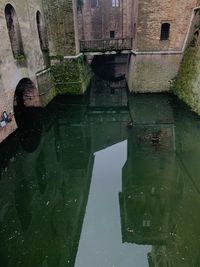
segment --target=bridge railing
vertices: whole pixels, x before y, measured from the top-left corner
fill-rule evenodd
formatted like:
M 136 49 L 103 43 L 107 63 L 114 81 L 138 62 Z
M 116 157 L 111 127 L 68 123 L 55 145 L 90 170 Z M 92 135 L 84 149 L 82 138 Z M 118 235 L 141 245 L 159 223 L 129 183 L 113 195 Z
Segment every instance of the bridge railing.
M 112 51 L 131 50 L 132 48 L 132 39 L 130 38 L 123 38 L 121 39 L 99 39 L 86 41 L 84 40 L 80 40 L 80 48 L 81 52 L 99 52 Z

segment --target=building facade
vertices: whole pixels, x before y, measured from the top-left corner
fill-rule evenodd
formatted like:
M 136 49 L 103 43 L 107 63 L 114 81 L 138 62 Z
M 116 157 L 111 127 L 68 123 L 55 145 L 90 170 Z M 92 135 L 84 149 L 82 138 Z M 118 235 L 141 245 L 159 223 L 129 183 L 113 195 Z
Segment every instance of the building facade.
M 0 134 L 0 142 L 13 132 L 17 127 L 14 114 L 14 107 L 21 101 L 25 107 L 45 106 L 56 94 L 65 93 L 79 94 L 85 91 L 90 81 L 91 74 L 86 59 L 96 54 L 116 53 L 119 59 L 122 54 L 127 55 L 126 66 L 126 78 L 130 92 L 158 92 L 170 90 L 172 83 L 178 72 L 185 49 L 195 33 L 199 23 L 198 11 L 200 7 L 200 0 L 183 0 L 179 1 L 171 0 L 162 1 L 156 0 L 62 0 L 55 1 L 51 0 L 36 0 L 10 1 L 0 0 L 0 27 L 2 43 L 0 47 Z M 4 120 L 8 113 L 12 117 L 8 124 Z

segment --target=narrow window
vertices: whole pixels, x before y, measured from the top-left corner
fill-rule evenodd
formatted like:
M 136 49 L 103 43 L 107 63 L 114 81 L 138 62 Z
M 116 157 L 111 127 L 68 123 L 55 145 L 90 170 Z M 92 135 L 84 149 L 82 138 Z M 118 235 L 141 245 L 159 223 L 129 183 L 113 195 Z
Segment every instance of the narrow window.
M 48 45 L 47 47 L 47 38 L 45 33 L 45 29 L 41 14 L 38 10 L 36 14 L 37 27 L 38 33 L 40 44 L 41 50 L 43 50 L 47 49 Z
M 115 31 L 110 31 L 110 38 L 115 38 Z
M 91 8 L 97 8 L 99 5 L 99 0 L 91 0 Z
M 161 34 L 160 39 L 161 41 L 168 40 L 169 39 L 170 29 L 170 24 L 168 23 L 163 23 L 161 26 Z
M 112 0 L 112 7 L 119 7 L 119 0 Z
M 15 10 L 11 4 L 7 4 L 5 8 L 5 15 L 7 26 L 9 36 L 12 50 L 14 57 L 17 58 L 20 56 L 24 56 L 23 45 L 22 41 L 20 28 L 17 16 Z

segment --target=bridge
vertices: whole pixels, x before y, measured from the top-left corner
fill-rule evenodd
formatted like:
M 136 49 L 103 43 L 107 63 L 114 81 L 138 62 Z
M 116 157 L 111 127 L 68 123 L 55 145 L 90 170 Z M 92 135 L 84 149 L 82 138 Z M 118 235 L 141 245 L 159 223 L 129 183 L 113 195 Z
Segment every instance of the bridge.
M 131 50 L 132 48 L 132 38 L 122 38 L 120 39 L 104 39 L 86 40 L 80 40 L 80 51 L 83 52 L 99 52 L 114 51 Z

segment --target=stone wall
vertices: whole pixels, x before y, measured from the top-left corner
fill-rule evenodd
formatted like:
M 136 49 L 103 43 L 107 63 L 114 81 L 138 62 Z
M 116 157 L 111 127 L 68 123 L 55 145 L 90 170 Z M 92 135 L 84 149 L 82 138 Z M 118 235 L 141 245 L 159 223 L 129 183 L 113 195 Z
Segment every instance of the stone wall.
M 76 3 L 76 1 L 68 0 L 61 0 L 57 1 L 51 0 L 42 0 L 44 8 L 45 16 L 49 40 L 49 50 L 51 56 L 64 55 L 64 56 L 71 55 L 76 55 L 76 43 L 75 36 L 76 38 L 75 27 L 75 18 L 74 13 L 76 9 L 73 4 L 73 2 Z
M 167 0 L 163 1 L 157 0 L 138 0 L 138 5 L 137 28 L 137 51 L 149 51 L 172 50 L 181 50 L 183 46 L 185 40 L 189 25 L 192 14 L 193 8 L 197 6 L 197 0 L 192 0 L 188 1 L 184 0 L 174 1 L 176 0 Z M 161 24 L 165 22 L 171 23 L 169 40 L 165 41 L 160 41 Z
M 128 82 L 130 91 L 137 92 L 156 92 L 167 91 L 171 89 L 171 82 L 176 77 L 180 64 L 185 46 L 188 36 L 191 19 L 193 14 L 193 10 L 198 4 L 196 0 L 187 1 L 183 0 L 179 1 L 169 0 L 164 1 L 152 0 L 150 1 L 138 0 L 136 27 L 136 37 L 133 44 L 133 54 L 130 59 Z M 168 40 L 160 40 L 162 23 L 170 23 L 170 31 Z
M 8 2 L 14 8 L 19 24 L 23 45 L 24 55 L 22 56 L 14 57 L 12 50 L 7 26 L 4 12 L 5 8 L 8 3 L 6 0 L 0 0 L 0 22 L 1 40 L 2 40 L 0 48 L 0 118 L 4 110 L 8 113 L 14 114 L 13 106 L 14 102 L 14 96 L 17 85 L 23 78 L 28 78 L 36 84 L 36 73 L 46 67 L 42 52 L 40 46 L 36 20 L 36 12 L 39 10 L 43 17 L 43 13 L 42 4 L 40 0 L 16 1 L 13 0 Z M 12 121 L 4 128 L 0 128 L 0 142 L 16 129 L 17 126 L 15 120 L 14 115 Z
M 56 94 L 68 94 L 79 95 L 84 93 L 88 87 L 92 74 L 88 64 L 84 56 L 79 56 L 81 57 L 73 58 L 66 58 L 56 62 L 57 63 L 53 65 L 51 69 L 51 73 L 54 85 L 55 85 Z
M 197 31 L 200 35 L 200 9 L 195 12 L 195 15 L 192 26 L 193 26 L 191 31 L 190 40 L 182 61 L 179 72 L 174 84 L 174 91 L 178 96 L 181 99 L 191 107 L 191 109 L 200 115 L 200 93 L 199 89 L 200 83 L 200 41 L 199 34 L 196 38 L 195 34 Z
M 3 111 L 12 114 L 12 121 L 5 126 L 0 128 L 0 142 L 2 141 L 17 128 L 14 113 L 15 92 L 18 85 L 24 78 L 28 78 L 34 85 L 36 89 L 33 96 L 40 100 L 39 105 L 46 106 L 58 93 L 83 93 L 86 89 L 89 83 L 90 77 L 90 71 L 87 66 L 87 63 L 77 56 L 79 49 L 77 21 L 77 8 L 76 1 L 68 0 L 61 0 L 57 1 L 47 0 L 26 0 L 18 1 L 12 0 L 10 3 L 15 11 L 21 34 L 23 53 L 19 55 L 15 55 L 11 46 L 11 41 L 7 27 L 7 23 L 4 12 L 7 2 L 4 0 L 0 0 L 0 27 L 2 43 L 0 49 L 0 121 Z M 54 76 L 56 67 L 59 73 L 61 65 L 57 64 L 60 60 L 65 63 L 65 67 L 60 75 L 63 79 L 62 83 L 68 80 L 68 86 L 59 86 Z M 38 23 L 37 18 L 38 10 L 41 18 L 41 32 L 44 36 L 40 36 L 38 30 Z M 74 70 L 74 75 L 77 79 L 73 80 L 72 70 Z M 78 83 L 78 87 L 74 86 L 73 82 Z M 41 38 L 45 45 L 41 45 Z M 64 60 L 65 55 L 67 58 Z M 69 81 L 71 84 L 69 87 Z
M 156 55 L 152 54 L 146 55 L 135 55 L 137 56 L 132 55 L 130 61 L 129 68 L 128 85 L 131 92 L 141 92 L 139 93 L 148 92 L 161 92 L 168 91 L 170 88 L 173 80 L 175 76 L 178 72 L 179 67 L 182 56 L 181 54 L 160 54 Z

